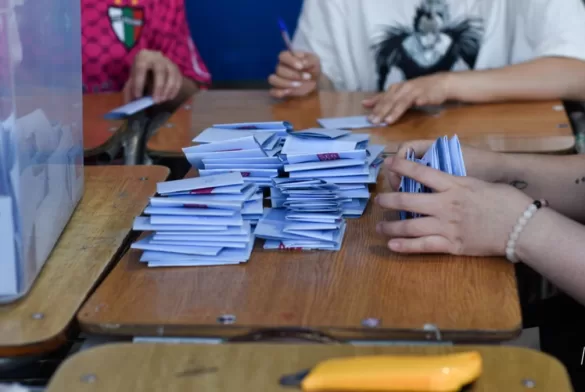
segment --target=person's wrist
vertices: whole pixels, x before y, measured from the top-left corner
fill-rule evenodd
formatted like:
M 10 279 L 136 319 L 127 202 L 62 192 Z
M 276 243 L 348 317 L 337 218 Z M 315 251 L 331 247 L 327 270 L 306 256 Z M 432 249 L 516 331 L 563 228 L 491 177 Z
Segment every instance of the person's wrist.
M 516 241 L 515 250 L 515 256 L 521 261 L 528 264 L 532 258 L 531 255 L 535 252 L 539 252 L 539 246 L 546 243 L 547 232 L 546 227 L 548 222 L 550 222 L 555 212 L 548 207 L 544 207 L 536 211 L 530 220 L 525 226 Z
M 459 101 L 459 97 L 458 90 L 460 82 L 458 72 L 446 72 L 441 74 L 442 76 L 445 93 L 445 101 Z

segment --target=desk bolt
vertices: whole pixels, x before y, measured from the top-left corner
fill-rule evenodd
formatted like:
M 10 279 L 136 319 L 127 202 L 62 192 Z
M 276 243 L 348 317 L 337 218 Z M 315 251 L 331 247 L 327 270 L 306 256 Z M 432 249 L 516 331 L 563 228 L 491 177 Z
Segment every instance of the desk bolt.
M 363 320 L 362 321 L 361 323 L 363 327 L 371 328 L 375 328 L 379 326 L 380 326 L 380 319 L 374 318 L 367 318 Z
M 167 127 L 165 128 L 173 128 L 174 126 L 175 125 L 171 123 L 167 123 L 165 126 Z
M 148 177 L 140 177 L 140 181 L 147 181 L 148 179 Z
M 522 381 L 522 383 L 525 388 L 532 389 L 536 388 L 536 384 L 533 380 L 527 379 L 526 379 Z
M 88 384 L 93 383 L 97 380 L 97 376 L 94 374 L 86 374 L 81 377 L 81 381 Z
M 234 324 L 236 321 L 236 315 L 226 314 L 225 315 L 221 315 L 217 318 L 217 322 L 220 324 L 227 325 Z
M 32 318 L 36 320 L 39 320 L 44 319 L 44 314 L 42 313 L 34 313 L 33 315 L 32 313 Z

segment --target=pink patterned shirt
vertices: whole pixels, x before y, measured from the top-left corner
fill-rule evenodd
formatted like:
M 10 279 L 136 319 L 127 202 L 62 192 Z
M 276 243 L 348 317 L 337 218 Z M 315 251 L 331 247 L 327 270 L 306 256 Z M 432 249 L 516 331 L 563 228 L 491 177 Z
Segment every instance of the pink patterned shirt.
M 184 0 L 81 0 L 82 14 L 83 82 L 83 91 L 90 93 L 112 91 L 120 91 L 127 81 L 135 56 L 143 49 L 160 51 L 177 65 L 185 77 L 189 78 L 204 86 L 210 83 L 211 77 L 194 44 L 186 21 Z

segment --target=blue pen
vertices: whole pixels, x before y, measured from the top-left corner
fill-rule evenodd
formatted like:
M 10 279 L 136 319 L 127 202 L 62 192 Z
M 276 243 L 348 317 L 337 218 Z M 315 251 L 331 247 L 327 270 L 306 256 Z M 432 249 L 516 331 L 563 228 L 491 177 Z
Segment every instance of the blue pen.
M 283 39 L 288 50 L 289 51 L 294 55 L 294 52 L 292 48 L 292 43 L 289 32 L 285 23 L 280 17 L 278 20 L 281 33 Z

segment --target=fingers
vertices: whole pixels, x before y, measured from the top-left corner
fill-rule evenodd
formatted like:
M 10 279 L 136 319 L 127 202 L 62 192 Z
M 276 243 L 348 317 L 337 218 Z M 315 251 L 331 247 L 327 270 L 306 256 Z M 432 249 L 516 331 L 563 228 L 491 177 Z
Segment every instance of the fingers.
M 150 69 L 150 63 L 145 61 L 141 61 L 138 58 L 134 65 L 133 70 L 131 74 L 131 81 L 133 98 L 142 97 L 144 93 L 146 82 L 147 73 Z
M 362 103 L 364 107 L 368 108 L 372 108 L 382 99 L 383 95 L 384 94 L 378 94 L 373 97 L 366 99 L 363 100 Z
M 391 193 L 381 193 L 376 198 L 376 203 L 386 209 L 398 211 L 406 211 L 425 215 L 434 216 L 437 210 L 440 206 L 441 196 L 436 194 L 405 193 L 401 192 L 393 192 Z
M 276 87 L 270 90 L 270 95 L 276 98 L 298 97 L 302 97 L 307 95 L 314 91 L 317 87 L 317 83 L 313 81 L 306 82 L 302 82 L 299 87 L 292 87 L 278 88 Z
M 275 75 L 287 80 L 292 81 L 296 81 L 311 80 L 312 78 L 311 74 L 307 72 L 303 72 L 297 71 L 289 67 L 279 64 L 276 69 Z
M 156 103 L 161 103 L 164 99 L 163 92 L 167 83 L 169 76 L 169 72 L 166 64 L 158 62 L 152 66 L 153 78 L 153 88 L 152 92 L 153 98 Z
M 381 222 L 376 226 L 376 231 L 380 234 L 388 236 L 391 238 L 415 238 L 436 235 L 442 232 L 442 226 L 439 220 L 433 217 L 424 217 L 422 218 L 412 219 L 399 221 Z
M 285 51 L 280 53 L 279 57 L 279 61 L 281 65 L 291 68 L 297 71 L 303 71 L 308 63 L 307 59 L 303 58 L 307 56 L 300 56 L 298 53 L 296 57 L 294 54 L 289 51 Z
M 401 157 L 401 158 L 406 157 L 407 151 L 412 150 L 414 151 L 417 158 L 420 158 L 427 152 L 434 142 L 433 140 L 418 140 L 414 141 L 410 141 L 403 144 L 399 146 L 396 156 Z M 386 162 L 388 165 L 391 161 L 386 160 Z
M 452 253 L 453 244 L 446 238 L 438 235 L 432 235 L 423 237 L 409 239 L 403 238 L 397 239 L 393 239 L 388 242 L 388 246 L 392 251 L 400 253 L 425 253 L 429 254 L 442 253 Z
M 123 89 L 123 92 L 124 102 L 127 103 L 131 102 L 133 99 L 133 93 L 132 86 L 130 82 L 131 81 L 127 81 Z
M 278 89 L 287 89 L 298 88 L 302 86 L 302 82 L 297 80 L 290 80 L 285 78 L 278 75 L 272 74 L 268 79 L 270 84 L 274 87 Z
M 373 109 L 371 117 L 371 121 L 375 123 L 385 122 L 389 124 L 394 123 L 407 110 L 412 106 L 417 97 L 417 90 L 414 90 L 408 82 L 392 86 L 388 92 L 376 104 Z
M 181 73 L 175 65 L 169 62 L 167 66 L 167 80 L 163 90 L 161 100 L 163 101 L 167 101 L 175 99 L 178 95 L 180 91 L 183 82 L 183 78 Z
M 408 177 L 436 191 L 443 192 L 453 187 L 456 182 L 455 177 L 441 171 L 404 159 L 393 159 L 389 170 L 395 173 L 396 175 Z M 411 196 L 426 196 L 415 194 Z M 415 213 L 420 211 L 411 211 Z

